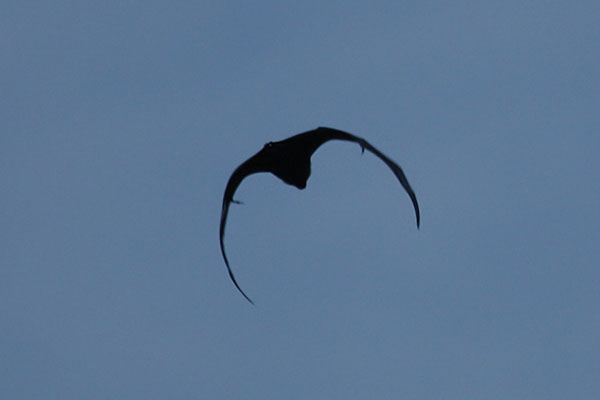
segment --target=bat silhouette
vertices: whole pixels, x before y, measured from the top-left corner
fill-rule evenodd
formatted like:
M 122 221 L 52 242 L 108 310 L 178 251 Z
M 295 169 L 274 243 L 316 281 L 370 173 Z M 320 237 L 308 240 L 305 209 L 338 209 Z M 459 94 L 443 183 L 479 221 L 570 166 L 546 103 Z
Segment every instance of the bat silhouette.
M 237 167 L 229 179 L 224 193 L 220 226 L 220 248 L 230 277 L 235 286 L 239 291 L 250 303 L 254 304 L 237 283 L 224 249 L 224 236 L 227 217 L 230 203 L 241 203 L 233 199 L 234 193 L 245 177 L 255 173 L 270 172 L 285 182 L 300 189 L 304 189 L 311 172 L 311 156 L 321 145 L 330 140 L 343 140 L 357 143 L 361 146 L 363 154 L 365 149 L 379 157 L 393 172 L 410 197 L 416 214 L 417 228 L 420 224 L 420 214 L 416 196 L 411 187 L 400 166 L 383 154 L 364 139 L 340 130 L 324 127 L 320 127 L 313 130 L 298 134 L 284 140 L 265 144 L 262 150 Z

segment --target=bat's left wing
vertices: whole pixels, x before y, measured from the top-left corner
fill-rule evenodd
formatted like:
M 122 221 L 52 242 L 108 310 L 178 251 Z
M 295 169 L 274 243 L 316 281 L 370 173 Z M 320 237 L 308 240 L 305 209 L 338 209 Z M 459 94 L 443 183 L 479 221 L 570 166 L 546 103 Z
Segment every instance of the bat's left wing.
M 400 166 L 377 149 L 364 139 L 343 131 L 331 128 L 324 127 L 320 127 L 313 131 L 324 139 L 320 142 L 323 143 L 327 140 L 342 140 L 351 141 L 357 143 L 362 147 L 363 151 L 366 149 L 382 160 L 392 171 L 408 194 L 412 202 L 416 215 L 417 227 L 420 227 L 420 212 L 416 196 Z

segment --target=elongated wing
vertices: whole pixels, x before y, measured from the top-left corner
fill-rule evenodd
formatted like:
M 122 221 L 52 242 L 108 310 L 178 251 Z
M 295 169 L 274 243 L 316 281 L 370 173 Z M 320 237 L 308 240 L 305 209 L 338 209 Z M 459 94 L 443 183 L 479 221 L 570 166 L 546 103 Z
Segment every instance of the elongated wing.
M 226 264 L 229 275 L 232 281 L 241 294 L 251 303 L 254 304 L 250 298 L 246 295 L 237 282 L 230 266 L 225 252 L 224 243 L 224 236 L 229 207 L 232 202 L 237 202 L 232 198 L 235 192 L 243 180 L 248 176 L 255 173 L 264 172 L 269 172 L 268 166 L 265 166 L 264 153 L 261 151 L 237 167 L 229 179 L 224 193 L 220 225 L 220 246 L 223 258 Z
M 420 212 L 416 196 L 409 183 L 401 167 L 364 139 L 346 132 L 331 128 L 324 127 L 320 127 L 314 130 L 304 133 L 304 135 L 310 134 L 315 136 L 311 142 L 318 147 L 319 146 L 329 140 L 342 140 L 351 141 L 359 144 L 363 150 L 368 150 L 382 160 L 392 171 L 408 194 L 413 205 L 416 215 L 417 227 L 420 227 Z M 315 147 L 312 151 L 316 151 Z

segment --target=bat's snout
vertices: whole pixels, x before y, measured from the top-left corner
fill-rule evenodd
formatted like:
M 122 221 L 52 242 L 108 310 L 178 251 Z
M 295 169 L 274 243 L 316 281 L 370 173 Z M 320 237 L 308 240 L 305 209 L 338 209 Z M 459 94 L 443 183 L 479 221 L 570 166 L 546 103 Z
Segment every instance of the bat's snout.
M 306 188 L 307 184 L 307 182 L 305 181 L 303 182 L 298 182 L 298 183 L 293 186 L 295 186 L 299 189 L 302 190 Z

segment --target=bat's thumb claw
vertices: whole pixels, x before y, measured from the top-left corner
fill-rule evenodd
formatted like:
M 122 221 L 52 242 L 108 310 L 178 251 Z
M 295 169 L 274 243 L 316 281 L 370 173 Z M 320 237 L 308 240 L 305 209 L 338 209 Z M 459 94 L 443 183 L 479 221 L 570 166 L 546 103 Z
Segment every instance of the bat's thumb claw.
M 232 203 L 237 204 L 243 205 L 244 203 L 238 200 L 232 199 Z

